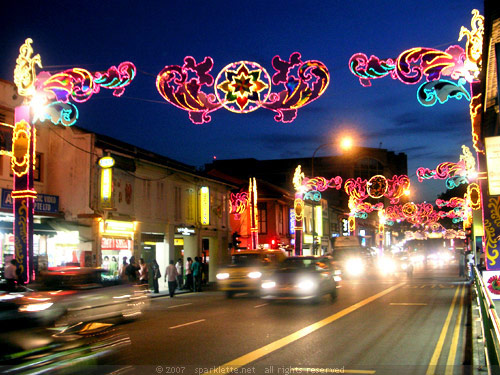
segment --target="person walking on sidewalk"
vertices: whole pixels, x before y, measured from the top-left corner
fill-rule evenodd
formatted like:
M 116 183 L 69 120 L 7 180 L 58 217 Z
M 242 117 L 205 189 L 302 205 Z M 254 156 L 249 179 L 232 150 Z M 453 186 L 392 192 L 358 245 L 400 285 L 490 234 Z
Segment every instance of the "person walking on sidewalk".
M 182 258 L 179 258 L 175 266 L 177 270 L 178 275 L 177 278 L 177 287 L 178 289 L 182 289 L 183 287 L 183 263 Z
M 194 280 L 194 291 L 197 292 L 201 292 L 201 287 L 202 265 L 199 257 L 195 257 L 195 261 L 192 265 L 192 272 Z
M 169 294 L 171 298 L 173 298 L 175 294 L 178 273 L 173 260 L 170 260 L 169 264 L 166 269 L 165 274 L 165 281 L 166 283 L 168 279 L 168 284 Z
M 159 266 L 156 260 L 157 259 L 153 259 L 152 266 L 151 266 L 153 278 L 153 284 L 154 292 L 155 294 L 159 293 L 159 279 L 161 278 L 161 274 Z
M 188 257 L 186 263 L 185 271 L 186 275 L 186 282 L 185 289 L 187 289 L 191 291 L 193 291 L 194 288 L 193 281 L 192 266 L 193 262 L 191 257 Z

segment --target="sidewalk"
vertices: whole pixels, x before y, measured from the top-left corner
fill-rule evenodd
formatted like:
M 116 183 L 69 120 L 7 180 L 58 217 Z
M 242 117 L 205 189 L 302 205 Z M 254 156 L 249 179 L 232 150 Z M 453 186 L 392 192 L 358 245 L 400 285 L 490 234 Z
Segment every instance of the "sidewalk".
M 471 284 L 470 293 L 471 311 L 469 315 L 471 332 L 469 340 L 470 344 L 471 358 L 469 359 L 470 363 L 469 364 L 466 359 L 464 366 L 471 366 L 470 371 L 466 371 L 463 373 L 478 375 L 489 374 L 486 357 L 486 350 L 481 319 L 480 308 L 478 304 L 477 297 L 474 284 Z
M 168 289 L 164 289 L 166 290 L 160 290 L 159 293 L 153 293 L 151 289 L 148 294 L 149 298 L 168 297 L 169 293 Z M 203 285 L 201 293 L 208 291 L 216 291 L 217 289 L 216 283 L 208 283 L 207 285 Z M 186 289 L 176 289 L 175 294 L 175 295 L 191 293 L 196 293 Z M 195 292 L 198 293 L 200 292 Z

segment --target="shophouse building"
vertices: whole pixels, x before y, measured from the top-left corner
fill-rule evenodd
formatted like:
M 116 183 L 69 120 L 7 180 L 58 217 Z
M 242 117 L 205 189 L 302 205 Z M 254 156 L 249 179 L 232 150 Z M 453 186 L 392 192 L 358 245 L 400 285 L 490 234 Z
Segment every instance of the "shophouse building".
M 397 153 L 381 148 L 358 147 L 339 155 L 308 158 L 274 159 L 275 160 L 240 159 L 216 160 L 205 166 L 206 172 L 214 169 L 228 173 L 243 179 L 253 176 L 278 186 L 292 194 L 295 192 L 293 181 L 295 171 L 299 164 L 306 177 L 314 177 L 319 176 L 328 179 L 338 176 L 342 177 L 343 183 L 348 179 L 360 177 L 367 180 L 376 175 L 382 175 L 389 179 L 395 175 L 407 175 L 407 156 L 403 153 Z M 335 238 L 340 236 L 358 235 L 366 246 L 375 246 L 378 227 L 378 220 L 375 214 L 363 220 L 357 220 L 357 225 L 354 233 L 349 231 L 348 222 L 349 211 L 348 204 L 348 197 L 342 186 L 341 190 L 329 189 L 321 193 L 321 201 L 306 200 L 304 210 L 304 242 L 303 246 L 304 254 L 321 254 L 331 251 Z M 400 235 L 390 228 L 387 234 L 389 244 L 392 237 Z M 384 205 L 390 203 L 385 198 Z
M 148 264 L 155 258 L 159 264 L 162 274 L 171 259 L 201 256 L 208 265 L 210 281 L 214 280 L 217 265 L 224 261 L 230 240 L 229 193 L 235 186 L 197 171 L 196 168 L 157 154 L 75 126 L 67 127 L 46 122 L 36 124 L 36 161 L 34 182 L 37 198 L 34 216 L 34 251 L 36 269 L 69 265 L 107 268 L 109 277 L 118 277 L 118 270 L 123 257 L 144 258 Z M 11 192 L 12 188 L 12 175 L 9 156 L 3 155 L 0 164 L 0 185 L 2 196 L 0 211 L 0 237 L 2 267 L 13 255 L 14 239 L 12 233 L 13 221 Z M 0 112 L 3 124 L 12 124 L 14 120 L 14 107 L 20 104 L 13 83 L 0 81 Z M 8 150 L 12 137 L 12 129 L 2 125 L 3 148 Z M 98 161 L 105 157 L 112 157 L 114 164 L 105 174 Z M 109 196 L 104 196 L 105 186 L 110 188 Z M 162 277 L 159 288 L 164 288 Z

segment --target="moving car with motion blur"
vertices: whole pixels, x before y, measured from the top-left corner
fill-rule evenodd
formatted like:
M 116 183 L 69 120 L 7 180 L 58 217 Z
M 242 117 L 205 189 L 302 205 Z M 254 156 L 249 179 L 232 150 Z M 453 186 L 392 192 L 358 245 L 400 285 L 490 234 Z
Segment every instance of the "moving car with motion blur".
M 286 256 L 284 252 L 277 250 L 244 250 L 246 251 L 237 252 L 232 255 L 232 260 L 230 264 L 220 269 L 216 276 L 218 289 L 225 292 L 227 298 L 232 298 L 235 293 L 246 292 L 258 294 L 262 277 L 277 267 L 279 263 L 285 260 Z
M 340 270 L 343 278 L 353 278 L 362 276 L 366 273 L 370 273 L 375 271 L 374 258 L 369 250 L 361 246 L 347 246 L 343 247 L 339 247 L 334 249 L 332 253 L 332 262 L 335 268 Z
M 337 284 L 335 280 L 335 273 L 328 258 L 313 256 L 293 256 L 286 259 L 266 278 L 262 280 L 261 287 L 261 298 L 274 300 L 285 299 L 291 299 L 310 300 L 317 304 L 324 295 L 328 295 L 334 300 L 337 296 Z
M 3 318 L 3 322 L 9 319 L 14 319 L 14 325 L 22 322 L 24 317 L 31 321 L 40 321 L 47 325 L 59 326 L 66 326 L 81 322 L 100 321 L 112 319 L 134 319 L 141 315 L 143 308 L 150 302 L 146 292 L 141 285 L 129 284 L 123 284 L 118 281 L 106 281 L 101 275 L 106 271 L 98 268 L 72 267 L 57 267 L 41 273 L 40 281 L 26 288 L 21 286 L 14 292 L 6 292 L 0 295 L 0 301 L 10 303 L 10 308 L 0 311 L 0 319 Z
M 392 254 L 385 254 L 381 256 L 377 259 L 377 263 L 378 269 L 380 274 L 384 276 L 398 276 L 405 273 L 407 277 L 413 277 L 414 266 L 410 256 L 408 253 L 403 251 Z

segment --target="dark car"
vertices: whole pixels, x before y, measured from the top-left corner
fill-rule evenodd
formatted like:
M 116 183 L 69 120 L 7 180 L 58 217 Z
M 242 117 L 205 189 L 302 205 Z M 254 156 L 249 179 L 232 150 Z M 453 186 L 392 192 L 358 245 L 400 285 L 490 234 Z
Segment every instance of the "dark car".
M 343 278 L 349 278 L 358 277 L 375 271 L 374 258 L 370 251 L 364 247 L 360 246 L 347 246 L 334 249 L 332 255 L 333 263 L 337 269 L 341 270 Z
M 316 303 L 320 301 L 321 297 L 325 295 L 330 295 L 333 300 L 337 295 L 337 287 L 334 270 L 327 258 L 312 256 L 295 256 L 286 258 L 261 284 L 261 298 L 268 299 L 298 299 L 311 300 Z

